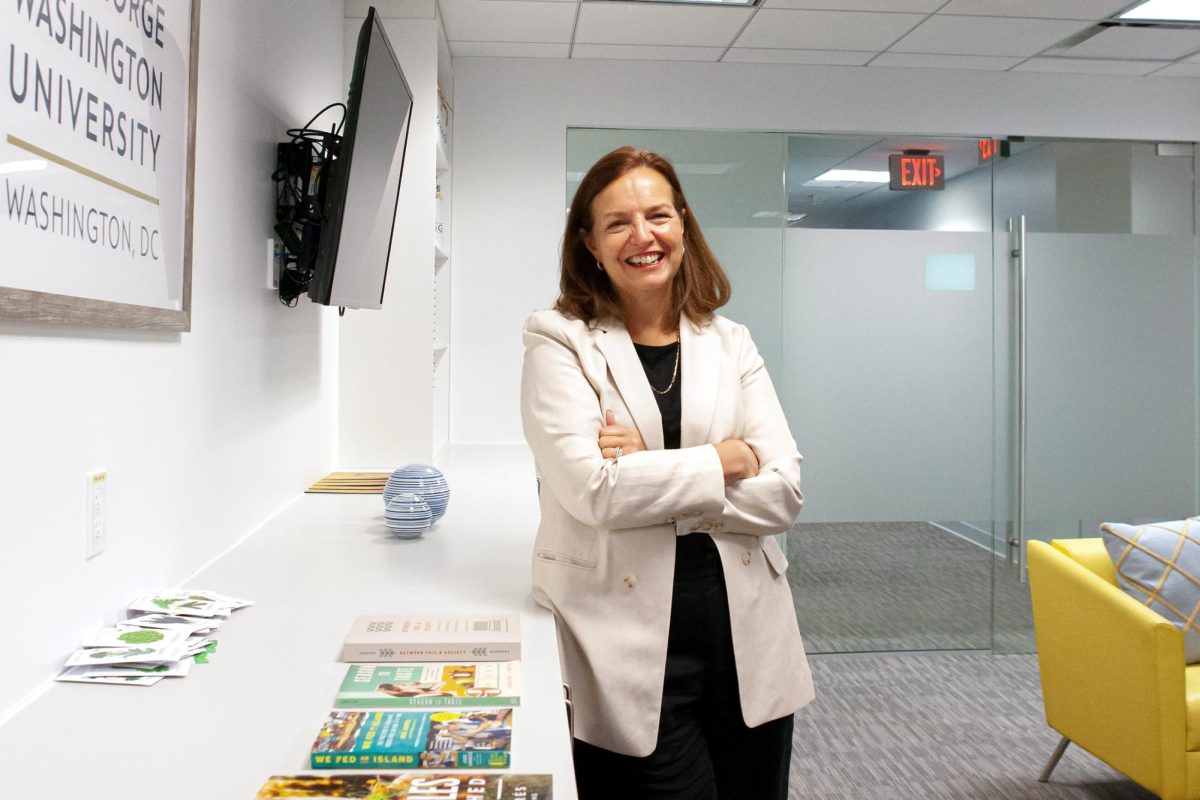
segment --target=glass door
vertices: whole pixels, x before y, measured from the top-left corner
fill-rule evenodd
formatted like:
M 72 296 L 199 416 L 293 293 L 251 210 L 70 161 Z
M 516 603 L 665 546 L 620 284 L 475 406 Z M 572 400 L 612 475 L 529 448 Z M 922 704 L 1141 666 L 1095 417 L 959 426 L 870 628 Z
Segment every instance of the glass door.
M 981 159 L 977 140 L 915 137 L 789 135 L 787 167 L 788 225 L 785 234 L 783 360 L 779 392 L 805 459 L 805 508 L 789 539 L 790 570 L 801 627 L 810 652 L 973 649 L 990 648 L 994 445 L 992 184 L 990 161 Z M 888 164 L 895 157 L 911 161 L 906 176 L 920 187 L 890 185 Z
M 1008 143 L 995 164 L 997 407 L 997 512 L 994 649 L 1001 652 L 1029 652 L 1034 649 L 1022 547 L 1025 540 L 1097 536 L 1100 521 L 1143 522 L 1180 519 L 1200 512 L 1197 494 L 1196 246 L 1195 159 L 1192 146 L 1116 141 L 1032 140 Z

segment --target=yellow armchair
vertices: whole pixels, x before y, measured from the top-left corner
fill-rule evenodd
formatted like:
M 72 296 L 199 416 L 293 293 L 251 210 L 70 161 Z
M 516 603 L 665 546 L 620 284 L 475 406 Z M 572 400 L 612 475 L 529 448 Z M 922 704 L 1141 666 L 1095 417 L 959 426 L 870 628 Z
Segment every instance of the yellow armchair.
M 1182 632 L 1161 616 L 1119 589 L 1115 569 L 1100 538 L 1030 542 L 1027 551 L 1039 665 L 1047 723 L 1064 736 L 1038 780 L 1046 781 L 1069 742 L 1073 742 L 1164 800 L 1200 800 L 1200 665 L 1186 666 Z

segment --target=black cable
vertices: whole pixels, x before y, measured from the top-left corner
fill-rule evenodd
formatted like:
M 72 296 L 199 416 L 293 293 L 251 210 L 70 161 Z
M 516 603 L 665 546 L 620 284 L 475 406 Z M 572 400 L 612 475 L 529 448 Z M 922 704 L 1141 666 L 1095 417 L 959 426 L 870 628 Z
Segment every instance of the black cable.
M 339 107 L 342 109 L 342 119 L 337 125 L 333 133 L 337 134 L 340 130 L 341 126 L 344 122 L 347 109 L 346 105 L 340 102 L 336 102 L 328 105 L 323 108 L 308 121 L 301 129 L 309 129 L 315 121 L 327 111 L 332 108 Z M 289 130 L 289 135 L 292 133 Z
M 279 146 L 276 168 L 271 177 L 276 183 L 276 231 L 284 245 L 283 262 L 280 269 L 279 294 L 281 303 L 289 307 L 294 307 L 313 279 L 323 217 L 324 177 L 327 166 L 336 156 L 347 111 L 345 104 L 338 102 L 325 106 L 302 127 L 286 130 L 291 142 Z M 312 128 L 313 123 L 332 108 L 342 108 L 342 118 L 328 131 Z M 294 151 L 297 146 L 305 146 L 304 156 Z

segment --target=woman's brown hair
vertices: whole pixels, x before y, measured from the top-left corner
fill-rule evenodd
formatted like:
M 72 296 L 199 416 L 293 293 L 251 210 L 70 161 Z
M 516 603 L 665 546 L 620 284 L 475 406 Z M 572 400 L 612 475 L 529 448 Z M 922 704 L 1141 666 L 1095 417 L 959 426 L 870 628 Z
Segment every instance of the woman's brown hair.
M 675 314 L 684 314 L 694 323 L 699 323 L 713 311 L 728 302 L 731 292 L 729 280 L 708 246 L 698 223 L 690 211 L 678 178 L 670 161 L 655 153 L 626 146 L 612 151 L 597 161 L 584 177 L 574 197 L 568 214 L 561 255 L 560 292 L 554 309 L 588 322 L 609 317 L 624 320 L 624 313 L 607 273 L 597 268 L 595 260 L 584 241 L 584 236 L 592 227 L 591 211 L 594 198 L 613 182 L 631 170 L 644 167 L 660 173 L 672 187 L 675 207 L 683 221 L 685 250 L 680 268 L 674 279 L 672 298 Z

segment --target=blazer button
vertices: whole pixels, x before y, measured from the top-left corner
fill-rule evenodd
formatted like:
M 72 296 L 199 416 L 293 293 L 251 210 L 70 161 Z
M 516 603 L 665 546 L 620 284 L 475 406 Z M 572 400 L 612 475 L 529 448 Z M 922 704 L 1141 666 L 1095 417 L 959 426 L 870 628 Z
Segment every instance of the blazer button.
M 749 565 L 752 559 L 752 555 L 750 551 L 744 551 L 742 555 L 742 563 L 745 565 Z
M 636 575 L 631 574 L 624 577 L 624 582 L 625 586 L 631 589 L 636 587 L 638 580 Z

